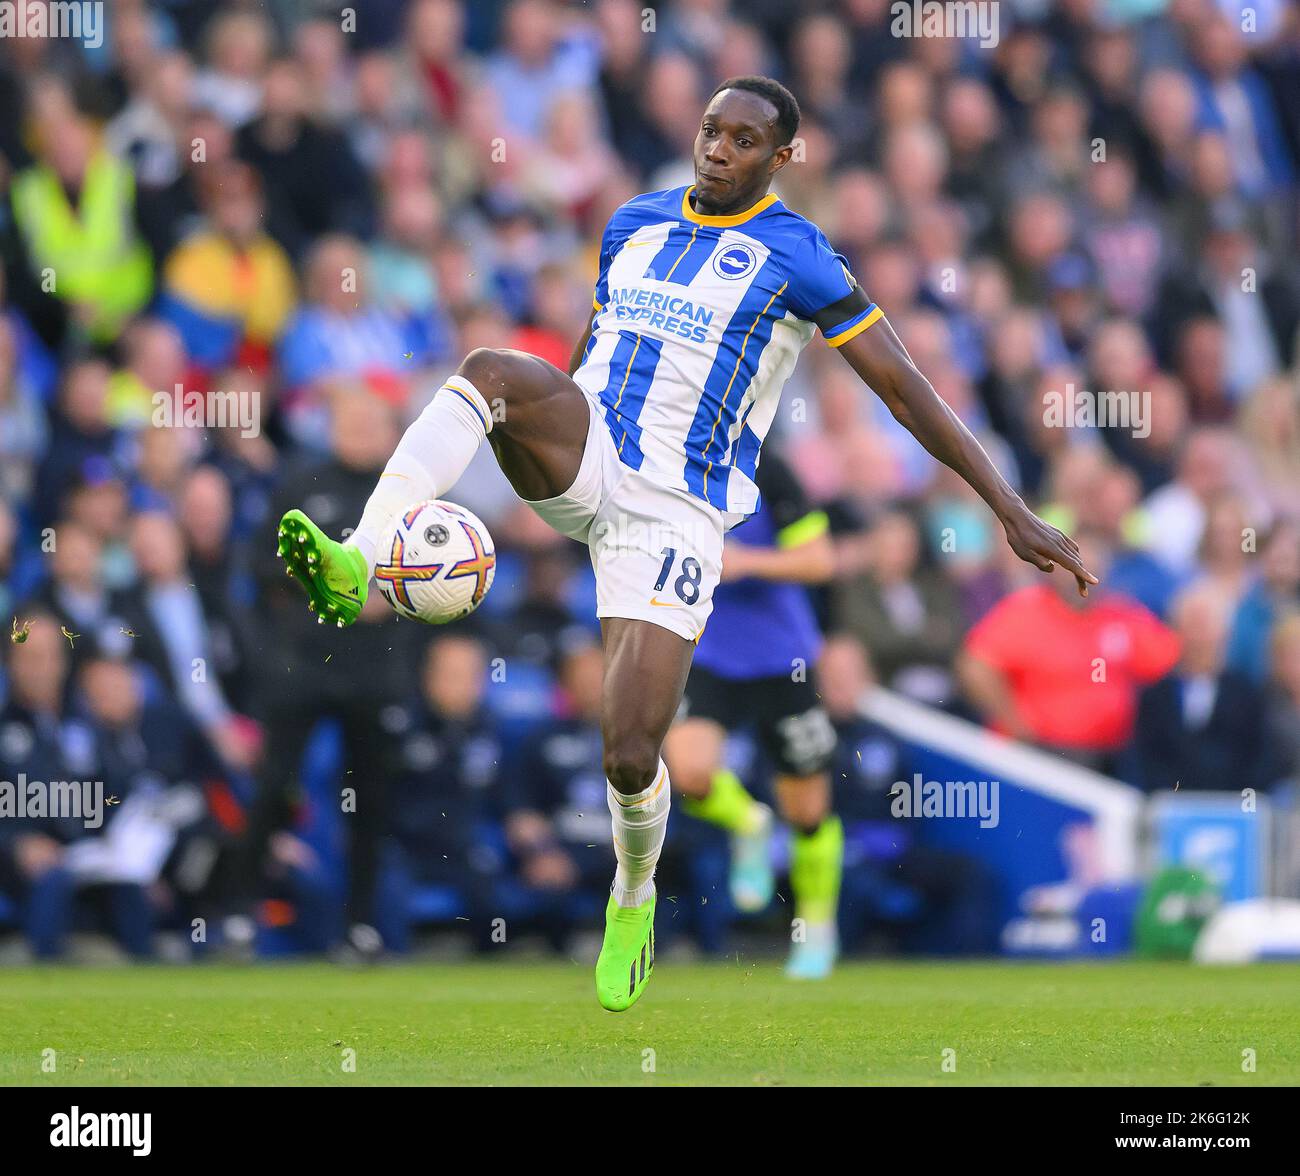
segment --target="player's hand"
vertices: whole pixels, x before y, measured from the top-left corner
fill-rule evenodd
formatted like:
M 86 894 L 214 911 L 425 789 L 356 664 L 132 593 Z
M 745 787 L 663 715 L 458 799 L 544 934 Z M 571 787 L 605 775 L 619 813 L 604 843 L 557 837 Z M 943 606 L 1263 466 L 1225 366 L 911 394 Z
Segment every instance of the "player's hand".
M 1009 545 L 1018 557 L 1050 574 L 1058 563 L 1075 577 L 1079 595 L 1088 597 L 1088 585 L 1096 585 L 1100 581 L 1082 565 L 1078 546 L 1070 537 L 1041 519 L 1021 503 L 1015 511 L 1002 520 Z

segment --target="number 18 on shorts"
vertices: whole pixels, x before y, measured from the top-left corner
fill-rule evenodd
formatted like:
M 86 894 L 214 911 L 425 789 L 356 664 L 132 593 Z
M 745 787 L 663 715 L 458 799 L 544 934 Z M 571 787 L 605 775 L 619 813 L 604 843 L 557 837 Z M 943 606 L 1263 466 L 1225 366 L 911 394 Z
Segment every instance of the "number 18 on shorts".
M 597 585 L 597 616 L 642 619 L 666 628 L 691 641 L 697 641 L 712 610 L 714 590 L 720 578 L 723 537 L 722 518 L 716 510 L 685 493 L 665 488 L 633 473 L 623 479 L 596 515 L 588 539 Z

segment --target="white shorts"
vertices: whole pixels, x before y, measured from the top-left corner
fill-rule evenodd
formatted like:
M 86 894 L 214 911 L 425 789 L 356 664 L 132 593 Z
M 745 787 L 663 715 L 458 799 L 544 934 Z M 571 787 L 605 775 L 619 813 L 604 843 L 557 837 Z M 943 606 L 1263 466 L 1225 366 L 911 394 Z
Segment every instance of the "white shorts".
M 662 486 L 622 462 L 596 402 L 586 396 L 590 413 L 589 428 L 579 474 L 566 494 L 527 504 L 554 529 L 588 545 L 597 583 L 597 616 L 639 619 L 664 627 L 692 642 L 697 641 L 713 608 L 713 593 L 721 573 L 724 520 L 717 508 L 683 491 Z

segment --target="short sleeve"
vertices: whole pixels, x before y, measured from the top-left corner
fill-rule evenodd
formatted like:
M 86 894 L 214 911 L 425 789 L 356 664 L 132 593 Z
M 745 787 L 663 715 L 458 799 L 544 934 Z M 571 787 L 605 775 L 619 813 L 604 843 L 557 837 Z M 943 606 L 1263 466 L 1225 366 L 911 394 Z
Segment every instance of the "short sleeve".
M 598 263 L 599 269 L 593 300 L 594 310 L 602 310 L 608 301 L 608 278 L 610 263 L 626 235 L 620 208 L 611 217 L 602 236 Z
M 815 230 L 796 245 L 794 253 L 791 281 L 790 308 L 797 316 L 816 325 L 831 346 L 838 347 L 882 317 L 882 312 L 865 294 L 848 268 L 847 259 L 835 252 L 821 230 Z

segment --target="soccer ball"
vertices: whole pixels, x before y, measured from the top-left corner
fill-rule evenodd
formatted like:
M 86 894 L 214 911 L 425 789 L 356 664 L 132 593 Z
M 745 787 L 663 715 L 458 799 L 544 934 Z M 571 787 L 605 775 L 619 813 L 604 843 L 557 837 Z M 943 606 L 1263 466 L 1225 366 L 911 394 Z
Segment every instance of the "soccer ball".
M 437 499 L 416 503 L 395 518 L 380 538 L 374 575 L 379 591 L 400 616 L 432 624 L 443 624 L 465 617 L 479 606 L 494 580 L 496 559 L 495 545 L 485 525 L 469 509 Z

